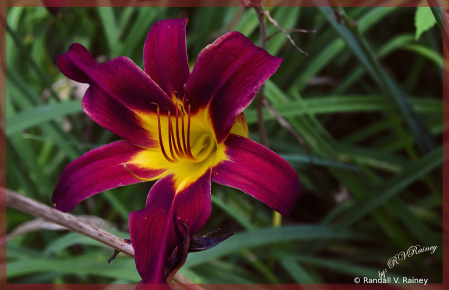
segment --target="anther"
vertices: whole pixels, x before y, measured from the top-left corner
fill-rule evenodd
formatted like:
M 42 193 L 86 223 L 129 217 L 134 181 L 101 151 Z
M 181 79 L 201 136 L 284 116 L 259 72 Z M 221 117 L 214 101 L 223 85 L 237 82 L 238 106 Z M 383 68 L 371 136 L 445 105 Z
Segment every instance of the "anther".
M 154 102 L 152 102 L 150 103 L 156 105 L 158 110 L 160 110 L 160 108 L 158 104 Z
M 179 104 L 180 107 L 183 115 L 185 115 L 184 110 L 181 104 Z

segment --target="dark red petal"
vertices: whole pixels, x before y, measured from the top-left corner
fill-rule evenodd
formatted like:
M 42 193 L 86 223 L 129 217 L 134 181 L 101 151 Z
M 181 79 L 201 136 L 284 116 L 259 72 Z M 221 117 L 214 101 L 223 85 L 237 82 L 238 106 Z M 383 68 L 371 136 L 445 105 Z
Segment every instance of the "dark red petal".
M 99 147 L 86 153 L 68 165 L 62 174 L 53 194 L 52 201 L 59 210 L 66 212 L 73 208 L 77 204 L 86 198 L 95 194 L 112 188 L 137 183 L 141 181 L 128 172 L 123 166 L 124 163 L 128 163 L 133 157 L 144 149 L 136 146 L 127 141 L 123 140 Z M 165 170 L 140 169 L 130 163 L 126 165 L 135 175 L 149 177 L 156 176 L 164 172 Z
M 118 102 L 103 91 L 95 86 L 91 86 L 86 92 L 82 101 L 83 108 L 85 113 L 101 126 L 141 147 L 152 148 L 159 146 L 157 131 L 157 128 L 150 131 L 142 127 L 143 121 L 132 110 Z
M 165 103 L 169 103 L 173 110 L 176 107 L 158 85 L 153 82 L 150 77 L 128 58 L 120 57 L 105 63 L 100 64 L 96 62 L 90 53 L 84 46 L 74 43 L 66 54 L 59 55 L 57 59 L 58 66 L 63 74 L 76 81 L 91 84 L 83 99 L 83 107 L 86 113 L 98 124 L 116 134 L 142 147 L 152 147 L 157 146 L 157 136 L 150 136 L 143 128 L 143 122 L 136 112 L 143 114 L 156 112 L 156 106 L 152 102 L 157 103 L 161 108 L 165 108 Z
M 241 136 L 230 134 L 224 143 L 226 158 L 212 169 L 212 181 L 231 187 L 237 188 L 258 199 L 283 215 L 289 215 L 291 212 L 300 194 L 300 182 L 297 174 L 287 162 L 277 154 L 265 147 L 251 140 Z
M 174 97 L 174 91 L 178 92 L 181 98 L 184 94 L 184 85 L 187 81 L 190 75 L 186 47 L 186 31 L 187 18 L 182 19 L 176 19 L 162 20 L 153 25 L 147 36 L 144 47 L 144 65 L 145 71 L 165 92 L 170 97 Z
M 149 193 L 145 208 L 139 211 L 131 212 L 129 218 L 129 225 L 132 244 L 135 251 L 135 258 L 137 269 L 142 279 L 142 283 L 158 284 L 159 283 L 166 283 L 164 272 L 165 265 L 169 257 L 177 245 L 176 235 L 173 225 L 173 216 L 176 214 L 187 226 L 189 230 L 189 234 L 193 235 L 201 229 L 209 217 L 211 210 L 210 185 L 210 169 L 193 183 L 178 191 L 175 187 L 175 183 L 172 175 L 167 176 L 159 180 L 152 188 Z
M 273 57 L 264 50 L 256 46 L 240 32 L 230 32 L 221 37 L 201 51 L 199 55 L 192 73 L 185 87 L 185 99 L 190 99 L 192 115 L 201 108 L 209 105 L 209 113 L 211 117 L 218 143 L 224 141 L 235 121 L 236 116 L 248 106 L 255 96 L 260 87 L 278 68 L 282 60 L 281 58 Z

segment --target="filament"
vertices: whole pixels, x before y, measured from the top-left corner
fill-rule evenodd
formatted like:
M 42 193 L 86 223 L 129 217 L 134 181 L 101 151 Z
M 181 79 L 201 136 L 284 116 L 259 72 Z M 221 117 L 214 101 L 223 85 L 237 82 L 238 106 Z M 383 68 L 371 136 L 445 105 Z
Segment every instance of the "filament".
M 185 157 L 185 154 L 182 149 L 180 139 L 179 133 L 178 116 L 178 94 L 175 90 L 176 98 L 176 131 L 177 147 L 179 152 L 178 156 L 181 158 Z M 182 129 L 184 132 L 184 127 Z
M 191 108 L 190 103 L 187 99 L 188 109 L 188 118 L 187 135 L 187 152 L 186 152 L 189 157 L 193 160 L 195 160 L 191 152 L 190 141 L 190 106 Z
M 182 123 L 182 134 L 183 148 L 186 155 L 190 157 L 188 154 L 187 148 L 186 146 L 186 142 L 184 126 L 184 110 L 181 104 L 178 105 L 181 107 L 182 113 L 181 119 Z
M 160 118 L 159 107 L 157 103 L 152 102 L 153 105 L 154 103 L 157 107 L 158 126 L 159 139 L 161 150 L 163 154 L 167 161 L 174 163 L 178 162 L 168 157 L 165 151 L 165 149 L 163 143 L 161 129 Z M 170 140 L 170 135 L 169 138 Z
M 173 146 L 175 150 L 177 155 L 179 156 L 179 152 L 178 152 L 176 147 L 175 140 L 172 123 L 171 119 L 170 110 L 168 104 L 166 104 L 167 109 L 168 113 L 168 119 L 169 137 L 168 135 L 169 142 L 169 146 L 170 152 L 174 160 L 177 162 L 179 161 L 174 154 L 173 150 Z M 173 140 L 173 144 L 172 142 Z
M 190 102 L 187 100 L 185 101 L 187 105 L 187 131 L 186 133 L 184 117 L 186 113 L 182 104 L 179 103 L 178 92 L 175 91 L 176 100 L 176 104 L 175 119 L 176 117 L 175 129 L 171 119 L 171 113 L 169 105 L 166 103 L 167 114 L 168 120 L 168 145 L 171 156 L 170 158 L 166 151 L 162 139 L 162 133 L 160 111 L 159 105 L 153 102 L 157 107 L 158 129 L 159 141 L 162 153 L 168 162 L 176 163 L 185 158 L 187 158 L 192 161 L 198 160 L 193 156 L 190 145 L 191 107 Z M 179 105 L 181 112 L 181 127 L 180 129 L 179 122 Z M 181 138 L 179 132 L 181 129 Z M 137 175 L 136 178 L 140 178 Z

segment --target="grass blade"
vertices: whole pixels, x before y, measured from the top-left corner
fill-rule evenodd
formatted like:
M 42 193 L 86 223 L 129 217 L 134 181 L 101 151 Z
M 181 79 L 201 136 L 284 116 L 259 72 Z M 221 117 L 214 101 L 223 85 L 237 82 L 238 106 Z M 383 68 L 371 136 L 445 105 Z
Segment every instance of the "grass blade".
M 319 240 L 342 240 L 365 239 L 365 237 L 348 230 L 341 230 L 336 227 L 324 225 L 301 225 L 299 226 L 286 226 L 278 228 L 266 228 L 249 232 L 235 234 L 225 242 L 207 251 L 189 254 L 186 264 L 187 267 L 191 267 L 232 253 L 237 250 L 268 245 L 275 243 L 296 241 Z
M 407 186 L 419 178 L 433 169 L 441 165 L 443 161 L 443 149 L 440 147 L 425 156 L 411 165 L 403 171 L 391 179 L 378 190 L 379 193 L 368 199 L 355 205 L 351 210 L 348 210 L 341 220 L 344 226 L 349 226 L 356 222 L 376 208 L 384 203 L 389 199 L 397 194 Z
M 15 133 L 40 124 L 58 117 L 64 116 L 68 114 L 76 113 L 82 111 L 81 101 L 72 101 L 53 104 L 43 105 L 31 108 L 23 111 L 8 118 L 7 119 L 7 134 L 8 136 Z

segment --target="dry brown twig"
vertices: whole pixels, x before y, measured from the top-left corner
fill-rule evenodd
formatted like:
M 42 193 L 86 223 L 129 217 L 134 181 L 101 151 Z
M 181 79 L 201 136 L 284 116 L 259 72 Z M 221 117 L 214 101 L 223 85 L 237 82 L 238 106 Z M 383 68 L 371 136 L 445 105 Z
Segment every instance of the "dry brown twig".
M 50 230 L 54 231 L 69 230 L 69 229 L 63 226 L 56 224 L 52 222 L 49 222 L 42 218 L 38 218 L 24 223 L 18 226 L 7 235 L 6 242 L 17 236 L 27 233 L 34 232 L 42 230 Z M 79 215 L 81 216 L 75 216 L 82 221 L 96 227 L 107 228 L 115 228 L 113 225 L 105 220 L 95 216 Z
M 264 96 L 264 85 L 262 85 L 259 91 L 259 95 L 257 101 L 257 111 L 259 127 L 259 135 L 261 142 L 264 146 L 269 147 L 268 140 L 266 135 L 263 117 L 263 113 L 262 108 L 266 107 L 268 111 L 277 121 L 282 127 L 288 130 L 305 149 L 307 154 L 310 159 L 311 164 L 312 162 L 312 158 L 308 149 L 307 145 L 303 139 L 290 124 L 290 123 L 275 110 Z M 257 13 L 259 21 L 260 27 L 260 36 L 261 48 L 267 50 L 267 41 L 266 24 L 264 15 L 266 15 L 270 21 L 274 25 L 283 32 L 296 48 L 301 52 L 308 54 L 301 50 L 294 42 L 290 36 L 275 20 L 271 18 L 268 11 L 264 9 L 259 5 L 254 7 Z
M 277 21 L 272 18 L 268 10 L 264 9 L 261 8 L 263 12 L 263 14 L 265 14 L 270 22 L 276 27 L 284 33 L 284 34 L 287 38 L 297 50 L 304 54 L 308 56 L 308 53 L 307 53 L 300 48 L 299 48 L 286 30 L 280 26 L 280 25 Z M 309 31 L 306 32 L 316 32 L 313 30 Z M 302 32 L 306 31 L 307 30 L 303 30 Z
M 26 213 L 36 217 L 45 219 L 47 221 L 54 223 L 72 230 L 96 240 L 134 258 L 134 248 L 125 240 L 110 233 L 82 221 L 76 217 L 57 210 L 37 201 L 20 194 L 10 189 L 0 188 L 0 195 L 6 194 L 6 200 L 7 206 Z M 195 284 L 180 273 L 176 273 L 173 279 L 176 282 L 191 290 L 202 290 L 203 288 L 196 284 Z
M 313 161 L 307 145 L 304 140 L 296 131 L 290 124 L 277 110 L 272 107 L 268 100 L 264 99 L 263 101 L 263 105 L 267 108 L 268 113 L 274 117 L 281 127 L 282 127 L 289 131 L 295 138 L 298 142 L 298 143 L 304 147 L 306 152 L 309 157 L 310 161 L 310 163 L 313 163 Z
M 296 32 L 309 33 L 313 33 L 317 31 L 315 30 L 298 29 L 296 28 L 291 28 L 289 29 L 285 29 L 285 31 L 290 32 Z M 273 37 L 282 32 L 283 31 L 279 30 L 273 33 L 269 36 L 268 35 L 267 40 L 269 40 Z

